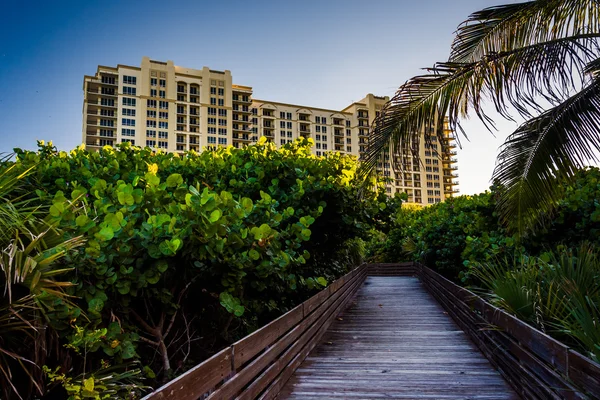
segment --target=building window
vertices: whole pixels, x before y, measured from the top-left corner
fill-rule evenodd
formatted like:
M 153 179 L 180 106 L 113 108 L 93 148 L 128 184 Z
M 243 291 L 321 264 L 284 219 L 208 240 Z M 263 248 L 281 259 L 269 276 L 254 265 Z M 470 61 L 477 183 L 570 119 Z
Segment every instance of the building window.
M 166 101 L 160 101 L 159 104 L 159 108 L 162 109 L 168 109 L 169 107 L 169 103 Z
M 280 119 L 285 119 L 285 114 L 286 116 L 285 112 L 280 112 Z
M 292 136 L 292 132 L 290 131 L 287 132 L 287 137 L 290 138 L 294 137 Z
M 321 123 L 321 118 L 320 116 L 316 116 L 315 119 L 315 123 L 319 123 L 317 124 Z
M 135 116 L 136 114 L 136 110 L 134 109 L 127 109 L 123 108 L 122 111 L 122 115 L 127 116 Z
M 122 100 L 122 105 L 125 106 L 131 106 L 135 107 L 136 105 L 136 99 L 123 97 Z
M 159 118 L 162 119 L 168 119 L 168 112 L 159 112 Z
M 100 136 L 107 137 L 114 137 L 114 134 L 112 130 L 104 129 L 100 129 Z
M 128 76 L 124 75 L 123 78 L 123 83 L 125 84 L 136 85 L 136 77 L 132 76 Z
M 327 145 L 325 142 L 323 145 L 323 149 L 326 150 L 327 150 Z
M 159 139 L 168 139 L 168 132 L 163 131 L 159 131 L 158 136 Z
M 160 121 L 159 124 L 159 128 L 166 129 L 168 129 L 168 122 Z
M 101 105 L 104 106 L 115 106 L 115 103 L 114 99 L 108 99 L 102 98 L 101 101 Z
M 157 103 L 156 100 L 147 100 L 147 107 L 150 108 L 156 108 Z
M 134 137 L 135 135 L 135 131 L 134 129 L 122 128 L 122 135 L 125 136 Z
M 227 138 L 218 138 L 218 143 L 222 145 L 227 145 Z
M 166 99 L 166 91 L 162 90 L 160 90 L 159 93 L 159 97 L 164 99 L 165 97 Z
M 211 97 L 210 100 L 210 104 L 212 105 L 216 105 L 217 103 L 216 99 L 217 101 L 217 99 L 213 97 Z
M 154 110 L 147 110 L 147 117 L 150 118 L 156 118 L 157 112 Z
M 157 97 L 157 90 L 155 89 L 151 89 L 150 92 L 150 96 L 153 97 Z
M 100 146 L 112 146 L 114 142 L 113 141 L 113 140 L 104 139 L 100 139 L 99 142 Z
M 207 118 L 207 123 L 210 125 L 216 125 L 216 123 L 217 119 L 212 117 L 208 117 L 210 118 Z
M 318 124 L 316 127 L 315 125 L 315 132 L 319 132 L 320 134 L 321 130 L 321 128 Z
M 155 78 L 151 78 L 151 80 L 150 85 L 153 86 L 157 86 L 158 80 Z
M 327 127 L 326 126 L 322 126 L 322 133 L 326 133 L 327 131 Z
M 212 95 L 216 95 L 216 87 L 211 87 L 210 90 L 210 94 Z
M 135 144 L 135 140 L 126 138 L 122 138 L 121 141 L 121 143 L 130 143 L 133 147 Z
M 219 88 L 218 91 L 218 95 L 220 96 L 224 96 L 224 90 L 223 88 Z
M 284 121 L 280 121 L 280 128 L 285 128 L 285 124 L 286 125 Z
M 156 147 L 166 149 L 168 148 L 168 142 L 164 141 L 158 141 L 158 146 Z
M 216 128 L 214 127 L 208 127 L 208 129 L 207 130 L 209 134 L 216 134 Z
M 218 99 L 218 105 L 220 106 L 224 106 L 224 99 Z
M 216 144 L 216 137 L 210 136 L 207 137 L 207 142 L 210 144 Z
M 352 152 L 352 147 L 351 146 L 347 146 L 347 152 Z
M 286 119 L 291 120 L 292 120 L 292 113 L 288 113 L 290 112 L 286 113 Z
M 145 121 L 147 122 L 147 127 L 153 127 L 155 128 L 157 124 L 156 125 L 156 121 L 150 120 Z
M 156 147 L 156 141 L 154 140 L 147 140 L 146 142 L 146 146 L 149 147 Z
M 165 79 L 161 79 L 160 82 L 160 87 L 164 87 L 162 88 L 166 87 L 166 81 Z
M 208 115 L 216 115 L 217 113 L 216 108 L 212 107 L 208 107 L 207 109 L 208 113 Z
M 102 119 L 100 121 L 100 125 L 103 126 L 110 126 L 110 127 L 114 126 L 114 121 L 110 120 Z
M 106 84 L 112 84 L 112 85 L 116 84 L 116 80 L 115 77 L 102 76 L 101 81 Z
M 156 136 L 156 131 L 154 130 L 147 130 L 146 132 L 146 136 L 151 138 L 155 138 Z
M 227 110 L 225 109 L 219 109 L 219 116 L 223 116 L 226 117 L 227 115 Z
M 227 135 L 227 129 L 225 128 L 219 128 L 218 130 L 218 134 L 221 135 Z
M 227 124 L 227 120 L 225 119 L 220 118 L 218 121 L 219 125 L 222 126 L 226 126 Z
M 135 96 L 136 94 L 136 88 L 132 87 L 123 86 L 123 94 L 127 95 L 131 95 Z

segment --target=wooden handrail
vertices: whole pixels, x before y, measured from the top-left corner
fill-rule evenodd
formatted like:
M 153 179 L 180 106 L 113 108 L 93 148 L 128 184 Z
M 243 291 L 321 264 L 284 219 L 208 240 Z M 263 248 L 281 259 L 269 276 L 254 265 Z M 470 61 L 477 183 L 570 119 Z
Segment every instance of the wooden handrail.
M 598 398 L 600 394 L 600 365 L 551 337 L 487 302 L 468 290 L 457 285 L 421 264 L 415 263 L 415 273 L 427 288 L 459 326 L 467 333 L 480 350 L 524 399 L 575 399 Z
M 201 398 L 215 399 L 252 399 L 256 398 L 271 399 L 277 395 L 285 383 L 317 343 L 334 319 L 344 308 L 366 277 L 366 263 L 333 282 L 312 297 L 280 317 L 230 346 L 222 350 L 210 358 L 146 396 L 142 400 L 193 400 Z

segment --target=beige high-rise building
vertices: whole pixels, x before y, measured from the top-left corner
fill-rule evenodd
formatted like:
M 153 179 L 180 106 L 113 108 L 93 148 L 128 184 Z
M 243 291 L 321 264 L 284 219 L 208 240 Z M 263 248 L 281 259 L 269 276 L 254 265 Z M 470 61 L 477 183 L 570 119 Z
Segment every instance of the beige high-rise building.
M 320 157 L 330 150 L 359 156 L 367 149 L 369 128 L 389 98 L 369 95 L 342 110 L 332 110 L 252 98 L 253 88 L 233 84 L 230 70 L 216 71 L 205 67 L 200 70 L 175 66 L 172 61 L 160 62 L 144 57 L 140 67 L 121 65 L 114 67 L 99 66 L 96 75 L 84 77 L 83 142 L 89 150 L 125 142 L 171 152 L 199 151 L 206 146 L 241 146 L 252 143 L 264 136 L 278 145 L 286 144 L 301 136 L 314 138 L 313 152 Z M 414 150 L 419 150 L 420 162 L 410 154 L 386 155 L 378 167 L 390 181 L 386 187 L 387 193 L 406 192 L 411 203 L 426 205 L 442 201 L 455 193 L 457 171 L 453 137 L 450 131 L 445 129 L 446 151 L 437 143 L 437 136 L 422 131 L 420 144 L 414 143 Z M 425 144 L 425 135 L 429 135 L 430 144 Z M 395 171 L 394 165 L 401 165 L 401 170 Z

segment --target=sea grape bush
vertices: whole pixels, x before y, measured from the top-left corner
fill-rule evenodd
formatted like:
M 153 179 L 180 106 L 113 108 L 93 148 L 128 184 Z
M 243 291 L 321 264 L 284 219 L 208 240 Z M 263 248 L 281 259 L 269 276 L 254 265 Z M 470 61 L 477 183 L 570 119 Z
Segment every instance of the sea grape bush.
M 517 259 L 524 255 L 538 256 L 561 245 L 571 248 L 578 246 L 581 241 L 590 241 L 598 247 L 600 240 L 600 168 L 588 168 L 578 172 L 575 179 L 567 183 L 561 182 L 555 183 L 564 187 L 564 191 L 553 212 L 539 217 L 540 224 L 537 229 L 520 236 L 515 234 L 500 223 L 495 211 L 495 200 L 502 188 L 494 185 L 489 191 L 471 196 L 459 196 L 438 204 L 415 210 L 403 208 L 397 211 L 390 230 L 383 244 L 377 244 L 375 257 L 390 262 L 405 259 L 422 261 L 454 281 L 467 281 L 469 269 L 476 263 L 489 262 L 499 259 Z
M 366 190 L 354 175 L 358 164 L 354 158 L 336 153 L 321 157 L 312 156 L 310 139 L 301 139 L 278 149 L 262 139 L 258 144 L 239 149 L 233 147 L 187 153 L 182 156 L 122 145 L 89 152 L 81 148 L 61 153 L 50 144 L 40 143 L 38 152 L 16 150 L 16 163 L 21 170 L 33 169 L 26 178 L 38 202 L 49 206 L 48 220 L 65 232 L 65 237 L 83 236 L 86 245 L 67 261 L 74 268 L 69 279 L 75 284 L 68 290 L 84 313 L 62 313 L 54 324 L 66 340 L 75 340 L 74 326 L 95 332 L 104 329 L 83 366 L 74 367 L 92 369 L 107 359 L 113 364 L 142 360 L 146 376 L 167 379 L 184 370 L 224 344 L 241 336 L 287 310 L 350 268 L 347 244 L 355 244 L 373 225 L 385 226 L 387 196 Z

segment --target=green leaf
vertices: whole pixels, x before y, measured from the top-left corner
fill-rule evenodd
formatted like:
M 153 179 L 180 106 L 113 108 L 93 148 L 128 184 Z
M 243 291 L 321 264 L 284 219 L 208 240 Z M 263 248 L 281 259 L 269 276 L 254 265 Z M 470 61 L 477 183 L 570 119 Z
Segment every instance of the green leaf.
M 176 173 L 175 174 L 171 174 L 167 179 L 166 182 L 168 187 L 175 187 L 182 184 L 183 183 L 183 179 L 181 175 Z
M 249 257 L 253 260 L 258 260 L 260 257 L 260 253 L 253 249 L 252 248 L 249 252 Z
M 317 283 L 324 287 L 326 287 L 328 283 L 326 279 L 323 277 L 318 277 L 316 280 Z
M 84 379 L 83 384 L 84 389 L 89 392 L 93 392 L 95 386 L 94 377 L 90 377 L 86 379 Z
M 222 214 L 221 210 L 217 209 L 216 209 L 210 214 L 209 221 L 212 223 L 216 223 L 221 218 Z
M 95 237 L 99 240 L 103 241 L 107 241 L 113 239 L 114 237 L 114 233 L 113 229 L 109 226 L 102 228 L 99 232 L 95 234 Z

